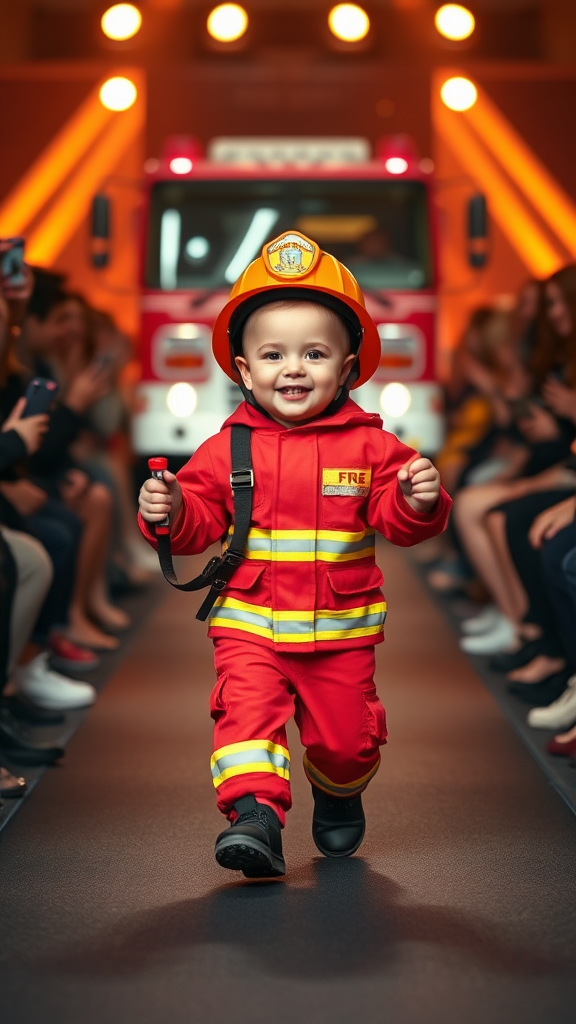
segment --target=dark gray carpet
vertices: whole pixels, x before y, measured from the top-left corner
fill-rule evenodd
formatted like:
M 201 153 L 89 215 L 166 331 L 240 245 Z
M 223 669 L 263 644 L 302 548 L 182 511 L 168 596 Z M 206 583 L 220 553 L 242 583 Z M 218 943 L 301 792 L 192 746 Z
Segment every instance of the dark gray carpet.
M 381 559 L 388 574 L 388 641 L 379 654 L 379 687 L 387 707 L 391 734 L 381 770 L 367 793 L 368 832 L 361 856 L 342 862 L 319 859 L 310 836 L 311 798 L 300 766 L 297 740 L 292 729 L 295 804 L 284 835 L 289 872 L 285 881 L 249 884 L 219 868 L 212 859 L 213 838 L 223 823 L 215 808 L 208 767 L 211 746 L 207 699 L 212 684 L 211 653 L 204 626 L 194 621 L 195 598 L 169 592 L 69 746 L 65 766 L 48 774 L 0 840 L 0 1018 L 12 1024 L 250 1024 L 264 1020 L 280 1024 L 487 1024 L 537 1024 L 572 1019 L 576 1002 L 576 819 L 551 788 L 456 645 L 449 628 L 399 553 L 388 548 Z

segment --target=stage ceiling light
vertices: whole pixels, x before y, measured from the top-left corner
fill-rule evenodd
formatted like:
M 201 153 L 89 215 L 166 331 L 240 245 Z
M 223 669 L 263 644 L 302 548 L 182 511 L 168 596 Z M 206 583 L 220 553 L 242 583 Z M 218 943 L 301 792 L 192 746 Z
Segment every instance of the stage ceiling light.
M 142 22 L 142 15 L 138 8 L 132 4 L 120 3 L 112 6 L 102 15 L 101 24 L 102 30 L 108 38 L 119 41 L 131 38 L 139 32 Z
M 213 8 L 207 20 L 207 30 L 212 37 L 219 42 L 234 42 L 243 36 L 248 26 L 248 15 L 243 7 L 235 3 L 225 3 Z
M 128 109 L 135 103 L 137 96 L 137 90 L 134 84 L 131 80 L 124 77 L 114 77 L 109 79 L 102 85 L 99 95 L 103 106 L 112 111 L 123 111 Z
M 442 101 L 449 109 L 456 111 L 464 111 L 469 109 L 476 103 L 477 97 L 477 90 L 473 82 L 466 78 L 456 76 L 445 81 L 441 88 L 440 93 Z
M 451 40 L 458 41 L 468 38 L 473 32 L 475 28 L 475 19 L 472 13 L 466 8 L 458 4 L 445 4 L 437 10 L 435 17 L 435 25 L 438 32 L 445 37 Z
M 350 3 L 342 3 L 335 6 L 330 12 L 328 18 L 329 27 L 332 33 L 339 39 L 346 42 L 357 42 L 365 38 L 370 28 L 370 21 L 366 12 L 360 6 Z

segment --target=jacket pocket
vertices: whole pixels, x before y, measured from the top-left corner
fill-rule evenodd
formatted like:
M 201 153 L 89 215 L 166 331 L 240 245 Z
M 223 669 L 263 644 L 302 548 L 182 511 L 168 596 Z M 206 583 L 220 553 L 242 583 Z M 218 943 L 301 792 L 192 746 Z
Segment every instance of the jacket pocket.
M 367 745 L 368 749 L 373 749 L 385 744 L 387 741 L 387 727 L 385 710 L 376 693 L 365 695 L 365 718 Z
M 381 587 L 383 580 L 382 572 L 374 563 L 328 569 L 319 587 L 319 606 L 328 610 L 338 610 L 372 604 L 382 603 L 383 599 Z
M 344 595 L 361 593 L 381 588 L 384 581 L 382 572 L 376 564 L 367 564 L 337 569 L 330 569 L 327 574 L 329 586 L 335 594 Z
M 216 684 L 211 692 L 209 704 L 210 708 L 210 715 L 214 721 L 218 721 L 227 709 L 227 705 L 225 695 L 225 691 L 227 680 L 227 673 L 224 671 L 218 673 Z
M 239 567 L 234 574 L 224 593 L 234 590 L 246 591 L 251 589 L 264 580 L 267 573 L 268 567 L 266 564 L 245 560 Z

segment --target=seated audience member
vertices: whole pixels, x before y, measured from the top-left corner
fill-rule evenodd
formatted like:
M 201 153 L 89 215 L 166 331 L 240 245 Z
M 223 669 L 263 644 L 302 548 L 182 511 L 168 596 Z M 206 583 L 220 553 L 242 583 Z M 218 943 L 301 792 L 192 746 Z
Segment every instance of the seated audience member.
M 570 266 L 552 276 L 544 285 L 545 302 L 538 343 L 531 356 L 530 367 L 534 383 L 532 396 L 517 412 L 517 426 L 529 447 L 529 457 L 521 475 L 515 480 L 466 487 L 457 494 L 453 519 L 460 541 L 472 565 L 492 596 L 498 612 L 487 630 L 479 635 L 467 635 L 460 643 L 469 653 L 496 654 L 515 651 L 543 631 L 539 624 L 525 622 L 528 599 L 509 554 L 505 557 L 505 517 L 501 510 L 508 502 L 544 491 L 550 492 L 548 506 L 570 491 L 575 476 L 563 463 L 569 454 L 575 423 L 568 417 L 576 394 L 576 267 Z M 540 504 L 533 515 L 547 506 Z M 464 626 L 465 633 L 471 628 L 469 623 Z M 550 387 L 554 393 L 549 402 Z
M 87 308 L 80 298 L 41 285 L 32 296 L 23 328 L 24 347 L 34 361 L 36 371 L 53 376 L 60 385 L 59 410 L 65 410 L 70 428 L 65 446 L 61 445 L 48 465 L 40 452 L 33 468 L 41 485 L 68 515 L 78 519 L 80 530 L 72 592 L 69 604 L 67 637 L 75 643 L 97 650 L 112 650 L 118 646 L 118 640 L 108 632 L 123 628 L 127 623 L 125 613 L 110 604 L 105 590 L 104 577 L 112 519 L 112 500 L 110 489 L 80 469 L 70 454 L 70 446 L 85 425 L 85 417 L 91 407 L 110 390 L 110 369 L 92 360 L 87 351 Z
M 9 599 L 2 610 L 2 670 L 1 689 L 13 671 L 12 684 L 18 687 L 21 682 L 24 695 L 48 706 L 69 708 L 91 703 L 94 698 L 93 688 L 66 678 L 50 670 L 47 664 L 47 653 L 36 649 L 28 660 L 29 664 L 14 670 L 34 627 L 41 607 L 45 603 L 53 575 L 53 566 L 43 546 L 25 533 L 7 528 L 3 513 L 11 507 L 4 500 L 0 505 L 0 526 L 4 583 L 10 587 Z M 4 419 L 0 414 L 0 479 L 23 471 L 26 460 L 40 449 L 49 424 L 49 415 L 39 415 L 23 418 L 25 400 L 20 398 Z M 15 335 L 16 320 L 30 286 L 29 274 L 23 287 L 13 288 L 5 281 L 0 281 L 0 407 L 18 373 L 18 368 L 9 339 Z M 0 746 L 11 750 L 12 760 L 24 755 L 29 763 L 39 763 L 60 756 L 59 748 L 33 745 L 21 736 L 6 707 L 3 703 L 0 709 Z
M 140 586 L 150 581 L 152 573 L 158 573 L 158 559 L 145 543 L 137 527 L 137 509 L 133 491 L 133 456 L 130 438 L 130 417 L 133 400 L 131 387 L 134 365 L 131 342 L 118 328 L 110 316 L 97 310 L 89 310 L 90 347 L 95 360 L 108 367 L 110 372 L 110 391 L 91 407 L 86 416 L 85 427 L 74 444 L 73 453 L 79 464 L 92 478 L 106 484 L 112 492 L 114 503 L 114 533 L 111 559 L 117 575 L 119 571 L 130 586 Z
M 526 461 L 528 452 L 525 442 L 513 429 L 511 405 L 528 387 L 527 375 L 519 356 L 521 331 L 525 330 L 524 321 L 488 308 L 481 308 L 474 313 L 460 345 L 454 353 L 451 376 L 446 387 L 448 430 L 447 440 L 436 461 L 445 487 L 454 496 L 459 487 L 482 481 L 508 479 L 516 475 Z M 433 589 L 443 593 L 466 587 L 474 575 L 455 531 L 451 527 L 440 543 L 446 553 L 445 557 L 432 568 L 427 580 Z

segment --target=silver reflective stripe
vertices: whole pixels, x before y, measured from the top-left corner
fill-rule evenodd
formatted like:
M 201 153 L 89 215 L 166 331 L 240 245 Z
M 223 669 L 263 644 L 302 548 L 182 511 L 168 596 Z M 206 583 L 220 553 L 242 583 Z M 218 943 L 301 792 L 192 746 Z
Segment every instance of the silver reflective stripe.
M 335 536 L 330 538 L 316 537 L 274 537 L 272 532 L 267 536 L 260 536 L 261 531 L 253 530 L 249 532 L 246 549 L 250 554 L 256 555 L 260 554 L 264 558 L 269 555 L 272 560 L 282 560 L 282 555 L 301 555 L 308 556 L 307 560 L 313 561 L 315 557 L 322 559 L 322 554 L 339 555 L 349 558 L 358 552 L 360 558 L 373 555 L 375 547 L 374 530 L 368 530 L 358 539 L 351 541 L 338 538 L 338 531 L 334 531 Z M 233 531 L 229 531 L 228 540 L 230 541 Z
M 320 552 L 326 552 L 342 554 L 349 554 L 358 551 L 363 551 L 369 549 L 373 552 L 375 547 L 374 534 L 367 533 L 362 539 L 352 542 L 321 539 L 317 540 L 317 550 Z
M 289 758 L 277 753 L 262 749 L 250 749 L 225 755 L 217 759 L 211 770 L 212 777 L 216 778 L 227 769 L 241 765 L 262 763 L 271 764 L 275 767 L 283 770 L 289 772 L 290 766 L 290 762 Z
M 248 610 L 228 607 L 225 598 L 221 604 L 216 606 L 216 610 L 211 617 L 211 622 L 217 619 L 228 619 L 251 624 L 258 627 L 272 631 L 273 627 L 272 618 L 264 616 Z
M 343 631 L 352 629 L 365 628 L 382 625 L 386 617 L 386 613 L 384 609 L 368 615 L 348 618 L 343 618 L 339 613 L 338 617 L 322 618 L 316 618 L 315 627 L 317 633 L 339 630 Z

